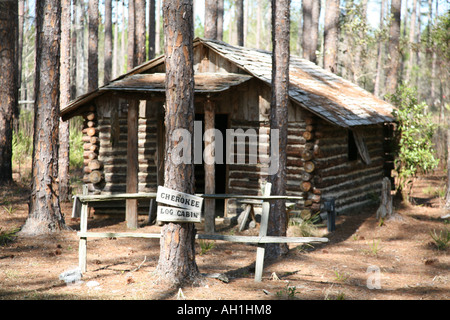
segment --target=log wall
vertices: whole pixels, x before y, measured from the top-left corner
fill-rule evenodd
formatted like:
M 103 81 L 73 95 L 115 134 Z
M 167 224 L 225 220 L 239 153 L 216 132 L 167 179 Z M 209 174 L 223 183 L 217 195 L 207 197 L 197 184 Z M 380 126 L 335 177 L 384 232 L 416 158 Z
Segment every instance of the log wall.
M 364 129 L 364 137 L 371 159 L 371 164 L 365 164 L 358 153 L 357 160 L 350 161 L 348 155 L 348 129 L 330 125 L 322 120 L 317 123 L 315 144 L 317 147 L 315 156 L 316 174 L 313 180 L 314 187 L 320 191 L 322 197 L 334 197 L 336 200 L 336 211 L 340 213 L 373 203 L 378 198 L 381 191 L 381 183 L 384 176 L 384 163 L 383 126 L 371 126 Z

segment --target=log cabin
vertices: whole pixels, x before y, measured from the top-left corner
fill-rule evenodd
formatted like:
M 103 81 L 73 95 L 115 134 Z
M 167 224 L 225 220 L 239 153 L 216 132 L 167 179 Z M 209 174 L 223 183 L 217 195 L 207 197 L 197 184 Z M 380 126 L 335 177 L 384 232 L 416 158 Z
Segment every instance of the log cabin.
M 287 173 L 287 195 L 304 197 L 295 203 L 293 212 L 305 217 L 320 211 L 324 198 L 335 197 L 336 213 L 341 213 L 351 210 L 359 210 L 379 197 L 383 178 L 390 175 L 392 164 L 389 143 L 392 134 L 393 106 L 350 82 L 292 54 L 290 61 L 290 73 L 288 122 Z M 164 55 L 136 67 L 99 88 L 77 98 L 60 110 L 63 121 L 79 115 L 84 118 L 84 180 L 90 194 L 109 194 L 129 192 L 156 192 L 157 186 L 164 183 L 164 127 L 165 73 Z M 225 135 L 228 129 L 247 131 L 253 129 L 259 133 L 259 145 L 267 144 L 270 137 L 270 112 L 272 57 L 271 52 L 235 46 L 219 41 L 197 38 L 194 42 L 194 66 L 195 112 L 201 134 L 208 128 L 215 128 Z M 245 139 L 245 148 L 231 150 L 235 157 L 244 151 L 245 163 L 234 161 L 216 161 L 212 171 L 201 162 L 195 164 L 196 193 L 222 193 L 260 196 L 262 187 L 268 179 L 267 163 L 261 155 L 255 162 L 247 154 L 252 147 L 251 139 Z M 217 214 L 234 215 L 240 210 L 239 204 L 231 200 L 222 202 L 216 201 Z M 101 203 L 95 209 L 96 214 L 123 210 L 123 205 L 116 203 Z M 147 213 L 149 203 L 139 203 L 139 213 Z

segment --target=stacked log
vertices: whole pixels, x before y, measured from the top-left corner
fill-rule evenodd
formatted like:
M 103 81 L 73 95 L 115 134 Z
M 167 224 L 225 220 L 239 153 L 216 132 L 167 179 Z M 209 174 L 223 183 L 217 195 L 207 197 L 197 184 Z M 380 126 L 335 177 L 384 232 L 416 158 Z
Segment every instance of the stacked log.
M 83 139 L 84 143 L 84 177 L 83 179 L 85 183 L 91 184 L 95 185 L 103 181 L 102 164 L 98 159 L 99 151 L 99 134 L 97 116 L 96 110 L 94 106 L 90 106 L 88 112 L 83 116 L 84 120 L 83 134 L 84 133 Z
M 316 173 L 313 179 L 314 186 L 328 197 L 334 197 L 336 200 L 336 208 L 340 213 L 349 210 L 369 204 L 377 197 L 381 189 L 381 183 L 383 176 L 384 153 L 383 148 L 383 136 L 382 127 L 375 126 L 364 129 L 364 137 L 367 148 L 371 158 L 371 164 L 367 164 L 361 160 L 358 153 L 358 160 L 349 160 L 349 153 L 348 136 L 351 129 L 347 129 L 336 126 L 332 126 L 321 120 L 317 124 L 316 138 L 319 151 L 315 159 Z

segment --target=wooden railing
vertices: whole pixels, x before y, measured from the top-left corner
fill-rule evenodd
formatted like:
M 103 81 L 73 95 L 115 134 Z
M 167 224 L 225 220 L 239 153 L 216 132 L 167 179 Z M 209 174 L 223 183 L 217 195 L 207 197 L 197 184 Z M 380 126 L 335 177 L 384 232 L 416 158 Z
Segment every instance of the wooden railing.
M 261 281 L 263 270 L 265 250 L 265 244 L 270 243 L 307 243 L 328 242 L 328 238 L 314 237 L 285 237 L 267 236 L 267 232 L 270 206 L 270 201 L 282 199 L 287 200 L 302 200 L 302 197 L 288 196 L 270 196 L 270 184 L 267 184 L 263 196 L 259 196 L 228 194 L 197 194 L 206 199 L 225 199 L 258 200 L 262 201 L 262 209 L 259 236 L 238 236 L 215 234 L 197 234 L 196 239 L 202 239 L 257 244 L 257 248 L 255 270 L 255 281 Z M 79 246 L 79 266 L 82 272 L 86 272 L 87 266 L 87 238 L 115 238 L 124 237 L 147 238 L 160 238 L 161 234 L 151 233 L 125 232 L 88 232 L 87 227 L 88 209 L 89 203 L 133 199 L 143 200 L 144 199 L 149 200 L 156 199 L 156 193 L 128 193 L 124 194 L 104 195 L 78 195 L 74 197 L 74 207 L 72 215 L 77 217 L 77 204 L 81 203 L 80 222 L 80 231 L 77 233 L 80 239 Z

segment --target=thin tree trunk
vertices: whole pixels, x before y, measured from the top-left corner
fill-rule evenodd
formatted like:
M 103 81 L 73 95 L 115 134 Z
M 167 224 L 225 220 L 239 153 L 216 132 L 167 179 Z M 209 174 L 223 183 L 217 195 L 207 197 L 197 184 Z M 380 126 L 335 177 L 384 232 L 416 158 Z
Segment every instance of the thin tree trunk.
M 378 40 L 377 57 L 377 70 L 374 87 L 374 92 L 375 96 L 380 97 L 381 87 L 381 81 L 383 66 L 383 62 L 384 42 L 380 39 Z M 382 30 L 384 27 L 384 18 L 385 0 L 381 0 L 380 15 L 380 21 L 379 30 Z
M 302 42 L 303 54 L 303 58 L 312 61 L 313 57 L 312 40 L 312 14 L 313 0 L 302 0 L 303 26 L 303 30 L 302 35 L 303 33 Z
M 32 177 L 32 187 L 28 217 L 21 231 L 22 235 L 35 235 L 58 231 L 65 228 L 64 217 L 61 213 L 59 198 L 58 169 L 59 121 L 59 106 L 60 90 L 59 86 L 61 14 L 60 0 L 36 0 L 36 49 L 35 92 L 35 105 L 34 110 L 35 120 L 33 144 Z
M 161 27 L 161 21 L 160 17 L 161 13 L 161 0 L 156 0 L 156 17 L 155 36 L 155 55 L 160 55 L 161 53 L 161 33 L 160 35 Z
M 71 86 L 70 91 L 70 99 L 72 100 L 76 98 L 77 94 L 77 70 L 78 66 L 77 61 L 78 57 L 77 50 L 78 32 L 79 24 L 78 26 L 79 21 L 77 17 L 78 13 L 78 7 L 77 2 L 80 0 L 73 0 L 73 8 L 74 6 L 72 21 L 71 45 L 71 54 L 70 52 L 71 59 L 71 63 L 70 70 L 71 74 L 70 85 Z
M 217 40 L 223 41 L 223 28 L 224 8 L 224 0 L 217 0 Z
M 243 0 L 236 0 L 236 13 L 237 33 L 237 42 L 239 46 L 243 46 L 244 44 L 244 9 Z
M 146 61 L 146 0 L 135 0 L 135 60 L 135 65 L 140 65 Z
M 122 25 L 121 40 L 121 54 L 119 61 L 120 61 L 119 65 L 119 69 L 118 73 L 121 74 L 124 72 L 125 66 L 127 66 L 127 64 L 125 60 L 126 50 L 125 26 L 126 22 L 125 17 L 125 5 L 122 1 L 121 6 Z
M 257 17 L 257 21 L 256 38 L 256 48 L 260 49 L 261 47 L 261 42 L 262 24 L 262 5 L 261 0 L 257 0 L 257 14 L 256 12 Z
M 119 47 L 119 43 L 118 36 L 119 32 L 118 23 L 118 11 L 119 1 L 116 0 L 116 7 L 115 5 L 116 10 L 114 28 L 113 46 L 112 65 L 112 77 L 115 78 L 118 76 L 118 68 L 119 60 L 118 62 Z
M 127 70 L 130 71 L 136 65 L 135 54 L 136 54 L 135 47 L 136 38 L 135 27 L 135 0 L 129 0 L 128 5 L 128 29 L 127 52 Z
M 68 105 L 70 100 L 70 44 L 71 6 L 71 0 L 62 0 L 61 3 L 62 10 L 61 23 L 61 45 L 60 78 L 60 104 L 62 108 Z M 59 167 L 60 197 L 60 201 L 70 201 L 71 196 L 70 179 L 70 159 L 69 155 L 70 151 L 70 144 L 69 121 L 64 121 L 60 120 L 59 127 L 60 132 Z
M 337 73 L 337 60 L 339 28 L 339 15 L 340 11 L 339 7 L 340 3 L 340 0 L 327 0 L 326 5 L 325 17 L 324 36 L 324 48 L 323 63 L 324 69 L 329 71 L 333 73 Z
M 88 3 L 89 29 L 88 55 L 88 91 L 94 91 L 98 86 L 98 33 L 99 13 L 98 0 L 89 0 Z
M 401 0 L 392 0 L 391 5 L 391 14 L 393 18 L 391 22 L 390 30 L 389 35 L 389 56 L 390 60 L 386 80 L 386 89 L 387 93 L 394 94 L 397 87 L 400 59 L 400 51 L 399 45 L 400 41 L 401 7 Z
M 13 113 L 17 104 L 18 95 L 17 86 L 16 40 L 15 36 L 17 31 L 18 23 L 17 15 L 18 9 L 17 2 L 13 1 L 4 1 L 0 3 L 0 68 L 1 72 L 0 81 L 0 183 L 12 181 L 12 142 L 13 120 Z
M 155 37 L 156 33 L 155 26 L 156 28 L 155 5 L 155 0 L 150 0 L 149 7 L 149 34 L 148 36 L 149 40 L 148 57 L 149 59 L 153 59 L 155 56 Z
M 413 0 L 413 6 L 412 10 L 410 23 L 409 38 L 409 63 L 406 72 L 406 81 L 407 81 L 411 84 L 412 78 L 411 80 L 411 75 L 412 69 L 414 65 L 414 58 L 415 54 L 414 53 L 415 33 L 416 29 L 415 26 L 417 18 L 416 19 L 417 5 L 417 0 Z
M 113 52 L 112 45 L 112 0 L 105 0 L 105 27 L 104 50 L 104 85 L 110 82 L 112 78 L 112 50 Z
M 176 146 L 178 141 L 171 141 L 176 129 L 185 129 L 193 137 L 194 121 L 194 82 L 193 59 L 193 15 L 192 0 L 165 0 L 163 4 L 164 32 L 166 59 L 166 108 L 165 121 L 166 133 L 164 186 L 179 191 L 190 194 L 194 194 L 194 166 L 192 162 L 175 164 L 171 156 L 175 154 Z M 200 275 L 195 260 L 195 238 L 196 230 L 193 223 L 167 223 L 161 228 L 160 255 L 157 269 L 162 279 L 166 280 L 174 286 L 193 281 Z M 190 143 L 190 150 L 192 155 L 192 143 Z
M 21 90 L 22 80 L 23 50 L 24 16 L 25 4 L 25 0 L 19 0 L 18 5 L 18 38 L 16 50 L 17 58 L 17 80 L 18 100 L 21 100 L 22 94 Z M 14 111 L 14 129 L 17 133 L 19 129 L 19 124 L 20 110 L 19 105 L 17 102 Z
M 271 175 L 272 190 L 271 194 L 276 195 L 286 195 L 286 160 L 287 134 L 288 106 L 289 100 L 288 91 L 289 85 L 290 29 L 289 0 L 272 0 L 272 41 L 273 45 L 272 66 L 272 92 L 271 101 L 270 124 L 271 130 L 279 130 L 279 148 L 276 155 L 272 154 L 271 158 L 278 162 L 279 168 L 277 174 Z M 271 203 L 271 211 L 269 216 L 268 235 L 273 236 L 286 236 L 287 226 L 287 220 L 285 200 L 278 200 Z M 281 255 L 287 253 L 288 249 L 287 244 L 268 244 L 266 254 L 268 258 L 276 258 Z M 269 143 L 273 144 L 272 139 Z
M 216 39 L 217 37 L 217 25 L 218 13 L 217 0 L 205 0 L 205 13 L 204 22 L 205 20 L 204 27 L 204 37 L 207 39 Z

